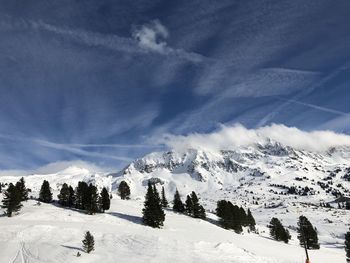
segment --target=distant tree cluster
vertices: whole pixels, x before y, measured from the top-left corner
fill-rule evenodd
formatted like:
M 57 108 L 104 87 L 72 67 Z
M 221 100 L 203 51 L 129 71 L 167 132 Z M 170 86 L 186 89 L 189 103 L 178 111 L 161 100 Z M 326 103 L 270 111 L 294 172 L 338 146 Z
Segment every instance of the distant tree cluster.
M 22 177 L 14 186 L 11 182 L 8 186 L 8 187 L 3 193 L 2 205 L 0 206 L 5 210 L 6 216 L 11 217 L 14 212 L 17 212 L 21 210 L 22 204 L 21 202 L 29 200 L 28 199 L 28 194 L 29 190 L 26 188 L 24 178 Z
M 165 214 L 163 208 L 161 199 L 155 185 L 150 182 L 148 182 L 148 186 L 147 191 L 145 197 L 144 207 L 142 213 L 143 211 L 143 223 L 154 228 L 160 228 L 165 220 Z
M 284 227 L 280 221 L 280 220 L 276 218 L 272 218 L 269 225 L 268 226 L 270 229 L 270 235 L 274 240 L 278 241 L 282 241 L 286 243 L 288 243 L 291 238 L 291 237 L 288 230 L 284 228 Z
M 99 195 L 97 187 L 90 183 L 89 186 L 86 182 L 80 181 L 77 186 L 75 191 L 72 186 L 68 186 L 65 182 L 62 186 L 59 194 L 58 195 L 58 203 L 63 206 L 68 207 L 73 207 L 79 209 L 85 210 L 89 214 L 94 214 L 100 212 L 104 212 L 110 208 L 110 196 L 105 186 Z
M 221 200 L 217 202 L 216 214 L 220 219 L 221 224 L 224 228 L 233 230 L 237 233 L 241 233 L 243 230 L 242 226 L 249 226 L 250 230 L 255 230 L 255 225 L 256 225 L 254 217 L 253 217 L 251 212 L 248 208 L 247 214 L 245 211 L 242 207 L 238 207 L 237 205 L 233 205 L 230 201 L 222 200 Z

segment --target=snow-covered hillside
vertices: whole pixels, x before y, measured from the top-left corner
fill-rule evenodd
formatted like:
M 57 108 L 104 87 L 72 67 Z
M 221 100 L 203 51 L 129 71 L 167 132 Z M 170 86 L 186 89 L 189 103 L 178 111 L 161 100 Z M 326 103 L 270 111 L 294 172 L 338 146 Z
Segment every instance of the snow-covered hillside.
M 20 213 L 12 218 L 0 217 L 0 262 L 40 262 L 44 263 L 63 262 L 155 262 L 181 262 L 185 263 L 192 262 L 268 263 L 288 263 L 303 262 L 303 249 L 294 242 L 287 244 L 274 241 L 267 237 L 246 233 L 239 235 L 224 229 L 212 223 L 167 211 L 164 229 L 152 229 L 141 224 L 141 215 L 142 203 L 134 200 L 124 201 L 114 198 L 111 209 L 104 214 L 99 214 L 91 216 L 78 212 L 48 204 L 36 205 L 34 201 L 28 201 Z M 319 250 L 310 252 L 313 262 L 336 263 L 346 262 L 343 250 L 323 247 Z M 90 231 L 95 236 L 95 251 L 91 254 L 87 254 L 81 251 L 81 241 L 86 230 Z M 76 257 L 78 250 L 83 256 Z M 208 216 L 215 218 L 212 214 Z
M 303 214 L 317 227 L 322 250 L 311 252 L 312 257 L 318 258 L 315 262 L 345 262 L 344 235 L 350 225 L 350 210 L 338 209 L 337 203 L 327 208 L 319 204 L 331 202 L 341 195 L 349 196 L 350 182 L 350 149 L 345 147 L 330 148 L 329 150 L 314 152 L 292 148 L 270 140 L 266 143 L 252 145 L 224 151 L 208 151 L 196 149 L 188 149 L 183 151 L 155 152 L 136 160 L 119 172 L 110 174 L 96 173 L 83 166 L 71 166 L 59 172 L 48 174 L 33 174 L 25 177 L 27 186 L 32 189 L 31 196 L 36 197 L 44 179 L 49 181 L 54 193 L 54 199 L 64 182 L 76 187 L 79 180 L 97 185 L 100 189 L 104 186 L 115 194 L 119 184 L 123 179 L 131 186 L 131 201 L 126 202 L 113 198 L 112 209 L 105 215 L 89 216 L 51 205 L 35 206 L 31 200 L 25 206 L 24 210 L 13 218 L 0 218 L 1 225 L 0 238 L 2 247 L 9 239 L 14 246 L 6 245 L 7 251 L 2 254 L 10 258 L 30 257 L 29 262 L 60 262 L 60 257 L 65 258 L 62 262 L 99 262 L 105 253 L 106 263 L 115 259 L 136 262 L 159 262 L 164 260 L 186 262 L 302 262 L 303 251 L 298 245 L 295 231 L 298 217 Z M 238 235 L 215 225 L 215 216 L 211 213 L 209 222 L 200 221 L 168 211 L 164 229 L 155 230 L 139 225 L 143 198 L 148 180 L 152 180 L 159 187 L 164 186 L 167 195 L 170 200 L 177 188 L 184 199 L 193 189 L 198 193 L 207 211 L 213 213 L 217 200 L 224 199 L 251 209 L 257 222 L 260 235 L 252 234 Z M 268 239 L 268 230 L 266 226 L 272 217 L 278 217 L 289 229 L 293 237 L 290 245 L 282 244 Z M 77 259 L 72 256 L 80 244 L 82 234 L 87 228 L 96 233 L 99 247 L 94 255 Z M 15 182 L 20 178 L 12 176 L 1 176 L 0 182 Z M 51 254 L 43 252 L 45 247 Z

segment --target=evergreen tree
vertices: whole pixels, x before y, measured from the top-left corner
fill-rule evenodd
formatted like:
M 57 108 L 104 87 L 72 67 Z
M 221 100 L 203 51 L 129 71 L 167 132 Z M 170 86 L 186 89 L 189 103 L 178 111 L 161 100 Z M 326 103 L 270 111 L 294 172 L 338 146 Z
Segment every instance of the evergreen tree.
M 58 201 L 60 205 L 65 206 L 69 206 L 70 192 L 70 190 L 67 184 L 65 183 L 64 183 L 61 188 L 60 192 L 57 197 L 58 197 Z
M 119 185 L 118 189 L 118 193 L 120 196 L 122 200 L 129 199 L 130 197 L 130 188 L 128 184 L 124 181 L 122 181 Z
M 304 247 L 304 246 L 306 242 L 306 247 L 309 249 L 319 249 L 320 247 L 318 241 L 318 237 L 316 229 L 314 228 L 308 219 L 304 216 L 300 216 L 299 218 L 298 225 L 298 238 L 301 246 Z
M 72 186 L 69 186 L 69 192 L 68 205 L 69 207 L 73 207 L 75 204 L 75 194 L 74 190 Z
M 193 205 L 193 217 L 195 218 L 199 218 L 204 219 L 206 218 L 206 214 L 203 206 L 201 204 L 200 206 L 199 200 L 195 192 L 193 190 L 191 194 L 191 198 Z
M 98 213 L 98 194 L 97 187 L 95 186 L 90 183 L 90 184 L 88 187 L 87 195 L 86 199 L 86 203 L 84 204 L 85 208 L 86 211 L 91 215 L 96 213 L 97 211 Z
M 101 192 L 100 201 L 100 207 L 102 211 L 103 212 L 107 210 L 109 210 L 110 206 L 110 199 L 109 194 L 106 188 L 104 186 Z
M 206 218 L 206 214 L 204 209 L 202 205 L 199 204 L 199 200 L 195 192 L 193 190 L 191 194 L 192 195 L 188 195 L 186 201 L 186 210 L 187 214 L 195 218 L 199 218 L 204 219 Z
M 166 208 L 167 206 L 168 208 L 168 202 L 166 198 L 164 187 L 162 187 L 161 197 L 162 195 L 161 201 L 162 207 Z
M 347 260 L 347 262 L 350 262 L 350 228 L 349 231 L 346 233 L 345 238 L 345 248 Z
M 349 201 L 345 203 L 345 208 L 346 210 L 350 210 L 350 202 Z
M 243 231 L 242 226 L 242 222 L 241 217 L 242 219 L 242 213 L 239 207 L 235 205 L 228 201 L 223 200 L 219 200 L 217 204 L 216 213 L 219 218 L 220 216 L 220 222 L 223 227 L 227 229 L 233 229 L 236 233 L 240 233 Z
M 23 177 L 21 177 L 21 178 L 16 184 L 16 188 L 17 188 L 19 192 L 21 197 L 21 201 L 27 201 L 28 199 L 28 190 L 25 185 L 25 182 Z
M 281 222 L 276 218 L 272 218 L 269 225 L 270 231 L 270 236 L 274 239 L 278 241 L 283 241 L 286 243 L 288 243 L 291 238 L 291 237 L 288 230 L 284 228 Z
M 248 226 L 248 225 L 247 215 L 243 207 L 240 207 L 239 210 L 239 219 L 243 227 L 244 226 Z
M 86 210 L 86 206 L 88 201 L 87 199 L 88 199 L 89 189 L 88 184 L 85 182 L 81 181 L 79 182 L 75 192 L 75 207 L 79 209 L 83 209 Z
M 44 180 L 42 184 L 41 189 L 39 195 L 39 199 L 41 202 L 48 203 L 52 202 L 52 195 L 49 183 L 48 181 Z
M 165 219 L 165 215 L 162 207 L 160 198 L 158 193 L 155 187 L 152 187 L 151 183 L 149 181 L 147 192 L 145 198 L 144 207 L 142 211 L 143 213 L 143 223 L 147 225 L 156 228 L 158 228 L 162 226 Z
M 3 194 L 4 196 L 2 200 L 2 205 L 1 207 L 6 210 L 6 213 L 8 217 L 11 217 L 13 212 L 16 212 L 20 210 L 22 206 L 21 201 L 21 194 L 15 186 L 11 183 L 10 183 L 7 189 Z
M 187 197 L 185 203 L 185 210 L 188 215 L 192 216 L 193 214 L 193 205 L 192 200 L 190 196 L 191 195 L 187 195 Z
M 83 250 L 87 253 L 89 253 L 94 250 L 94 238 L 88 230 L 85 234 L 83 241 L 82 239 L 83 246 Z
M 176 190 L 176 191 L 174 195 L 173 206 L 173 210 L 176 212 L 183 213 L 185 210 L 185 208 L 180 196 L 180 195 L 177 189 Z
M 255 227 L 256 223 L 254 218 L 250 210 L 251 209 L 248 209 L 247 214 L 247 222 L 249 227 L 251 231 L 255 231 Z

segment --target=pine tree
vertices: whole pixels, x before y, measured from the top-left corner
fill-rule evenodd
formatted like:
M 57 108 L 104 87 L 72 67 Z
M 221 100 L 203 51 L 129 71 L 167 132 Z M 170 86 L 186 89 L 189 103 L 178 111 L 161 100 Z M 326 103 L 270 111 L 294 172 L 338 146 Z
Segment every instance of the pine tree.
M 248 209 L 247 214 L 247 222 L 249 227 L 251 231 L 255 231 L 255 227 L 256 223 L 254 218 L 250 210 L 251 209 Z
M 98 213 L 98 196 L 97 187 L 93 185 L 92 186 L 91 182 L 88 188 L 87 196 L 85 206 L 85 210 L 91 215 L 96 213 L 97 211 Z
M 88 230 L 85 234 L 83 241 L 82 239 L 83 246 L 83 250 L 87 253 L 89 253 L 94 250 L 94 238 Z
M 316 229 L 314 228 L 308 219 L 304 216 L 300 216 L 299 218 L 298 225 L 298 238 L 301 246 L 304 247 L 304 246 L 306 242 L 306 247 L 309 249 L 319 249 L 320 247 L 318 241 L 318 237 Z
M 3 194 L 4 196 L 2 200 L 2 206 L 0 206 L 4 209 L 6 209 L 6 215 L 9 217 L 11 217 L 13 212 L 16 212 L 20 210 L 22 206 L 21 201 L 21 194 L 15 186 L 11 183 L 10 183 L 7 189 Z
M 275 218 L 272 218 L 269 225 L 270 231 L 270 236 L 274 239 L 278 241 L 283 241 L 286 243 L 288 243 L 291 238 L 291 237 L 288 230 L 284 228 L 282 224 L 279 219 Z
M 72 186 L 69 186 L 69 192 L 68 205 L 69 207 L 73 207 L 75 204 L 75 194 L 74 190 Z
M 42 184 L 41 189 L 39 195 L 39 199 L 41 202 L 48 203 L 52 202 L 52 195 L 49 183 L 48 181 L 44 180 Z
M 168 202 L 166 198 L 164 187 L 162 187 L 162 191 L 161 194 L 162 198 L 161 199 L 161 203 L 163 208 L 167 208 L 168 206 Z
M 118 193 L 120 196 L 122 200 L 129 199 L 130 197 L 130 188 L 128 184 L 124 181 L 122 181 L 119 185 L 118 189 Z
M 145 198 L 144 207 L 142 211 L 143 213 L 143 223 L 147 225 L 156 228 L 158 228 L 162 226 L 165 219 L 165 215 L 162 207 L 160 198 L 158 193 L 155 187 L 152 187 L 152 185 L 149 181 L 147 192 Z
M 204 219 L 206 218 L 206 214 L 203 206 L 201 204 L 200 206 L 199 200 L 195 192 L 193 190 L 191 194 L 191 198 L 193 205 L 193 217 L 195 218 L 199 218 Z
M 81 181 L 79 182 L 75 192 L 75 207 L 78 209 L 82 209 L 87 210 L 86 206 L 88 201 L 89 189 L 88 184 L 85 182 Z
M 177 189 L 174 195 L 173 206 L 173 210 L 176 212 L 182 213 L 186 210 L 185 209 L 184 205 L 182 201 L 179 193 Z
M 350 202 L 349 201 L 345 203 L 345 208 L 346 210 L 350 210 Z
M 239 219 L 243 227 L 244 226 L 248 226 L 248 225 L 247 215 L 243 207 L 240 207 L 239 210 Z
M 225 200 L 221 200 L 217 202 L 216 214 L 220 219 L 219 221 L 222 226 L 223 227 L 227 229 L 231 228 L 228 221 L 230 212 L 228 208 L 228 202 Z
M 65 183 L 64 183 L 61 188 L 60 192 L 57 197 L 58 197 L 58 201 L 60 205 L 65 206 L 69 206 L 70 192 L 70 190 L 67 184 Z
M 347 262 L 350 262 L 350 228 L 349 231 L 346 233 L 345 238 L 345 248 L 347 260 Z
M 185 210 L 188 215 L 192 216 L 193 214 L 193 205 L 192 200 L 190 196 L 191 195 L 187 195 L 187 197 L 185 203 Z
M 23 177 L 21 177 L 21 178 L 16 184 L 16 188 L 17 188 L 19 192 L 21 197 L 21 201 L 27 201 L 28 199 L 28 190 L 25 185 L 25 182 Z
M 109 210 L 110 206 L 110 199 L 109 194 L 106 188 L 104 186 L 101 192 L 100 201 L 100 207 L 102 211 L 103 212 L 107 210 Z

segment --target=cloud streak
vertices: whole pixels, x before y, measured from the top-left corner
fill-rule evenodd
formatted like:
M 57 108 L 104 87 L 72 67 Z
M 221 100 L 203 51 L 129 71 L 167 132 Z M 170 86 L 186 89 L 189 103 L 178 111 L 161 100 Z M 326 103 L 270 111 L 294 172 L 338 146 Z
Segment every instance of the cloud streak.
M 337 115 L 346 116 L 350 117 L 350 114 L 348 113 L 336 110 L 325 107 L 319 106 L 314 104 L 308 103 L 303 102 L 291 99 L 287 99 L 279 98 L 279 99 L 284 101 L 293 103 L 301 105 L 315 109 L 321 111 L 335 114 Z
M 39 139 L 27 138 L 9 135 L 4 134 L 0 134 L 1 139 L 9 140 L 17 142 L 25 142 L 37 145 L 43 147 L 63 151 L 69 152 L 79 156 L 86 157 L 93 157 L 105 159 L 111 159 L 126 162 L 132 161 L 134 159 L 128 157 L 120 156 L 116 156 L 112 154 L 106 154 L 94 151 L 88 151 L 81 148 L 151 148 L 159 146 L 145 145 L 134 145 L 112 144 L 67 144 L 57 143 L 45 140 Z
M 194 63 L 199 63 L 207 59 L 206 57 L 200 54 L 192 52 L 188 52 L 182 49 L 177 49 L 170 47 L 166 41 L 169 33 L 166 27 L 159 22 L 159 20 L 154 20 L 149 23 L 133 29 L 131 37 L 123 37 L 113 34 L 105 34 L 74 28 L 68 28 L 56 26 L 42 21 L 26 20 L 22 20 L 14 22 L 4 21 L 0 24 L 1 29 L 9 30 L 11 27 L 35 30 L 42 30 L 63 36 L 92 47 L 100 47 L 121 52 L 133 54 L 146 54 L 152 51 L 155 53 L 176 58 Z

